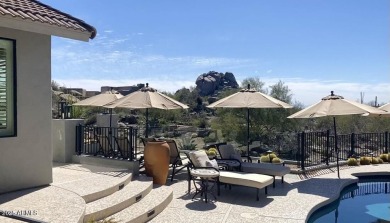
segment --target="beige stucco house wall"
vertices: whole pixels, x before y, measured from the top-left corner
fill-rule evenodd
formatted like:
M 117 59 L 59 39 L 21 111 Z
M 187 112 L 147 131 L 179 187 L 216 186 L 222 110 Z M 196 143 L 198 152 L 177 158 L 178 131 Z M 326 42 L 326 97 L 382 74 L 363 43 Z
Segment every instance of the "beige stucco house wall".
M 16 77 L 17 91 L 16 95 L 17 101 L 17 137 L 6 137 L 0 139 L 0 193 L 30 187 L 48 184 L 52 182 L 52 168 L 51 127 L 51 36 L 7 28 L 0 27 L 0 37 L 16 40 Z
M 17 190 L 50 184 L 52 180 L 52 160 L 53 154 L 52 150 L 51 87 L 51 35 L 59 36 L 84 41 L 88 41 L 96 36 L 96 29 L 79 19 L 53 8 L 38 1 L 30 0 L 14 0 L 0 3 L 0 38 L 11 39 L 15 41 L 16 71 L 14 87 L 16 87 L 16 115 L 17 119 L 16 136 L 10 137 L 0 137 L 0 194 Z

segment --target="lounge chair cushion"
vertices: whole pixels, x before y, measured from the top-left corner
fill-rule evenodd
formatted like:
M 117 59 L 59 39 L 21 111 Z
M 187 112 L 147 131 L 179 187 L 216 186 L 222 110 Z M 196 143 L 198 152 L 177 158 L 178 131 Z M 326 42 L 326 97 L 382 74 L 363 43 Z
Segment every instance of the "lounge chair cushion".
M 206 161 L 210 161 L 205 151 L 200 150 L 198 151 L 193 151 L 189 153 L 189 156 L 192 162 L 195 167 L 207 167 L 206 162 Z
M 270 176 L 258 174 L 250 173 L 235 172 L 229 171 L 220 171 L 219 182 L 224 183 L 236 185 L 246 186 L 260 189 L 272 184 L 274 179 Z
M 233 146 L 234 145 L 228 144 L 224 145 L 220 145 L 219 148 L 219 152 L 222 159 L 230 159 L 230 156 L 233 154 L 237 154 Z
M 252 173 L 256 173 L 269 175 L 274 176 L 283 176 L 289 173 L 290 172 L 290 168 L 282 165 L 277 164 L 263 163 L 256 163 L 242 162 L 241 165 L 241 169 L 243 172 Z
M 217 161 L 214 159 L 212 160 L 210 160 L 206 161 L 206 166 L 208 167 L 212 167 L 218 170 L 219 168 Z
M 240 155 L 238 154 L 231 154 L 230 157 L 230 159 L 233 159 L 239 161 L 241 164 L 242 162 L 242 160 Z

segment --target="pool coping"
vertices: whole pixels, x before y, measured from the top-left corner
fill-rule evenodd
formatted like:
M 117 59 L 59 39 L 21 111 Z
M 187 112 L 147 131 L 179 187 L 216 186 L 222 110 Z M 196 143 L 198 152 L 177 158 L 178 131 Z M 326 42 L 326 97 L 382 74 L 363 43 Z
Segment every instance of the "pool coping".
M 348 181 L 345 182 L 341 185 L 340 186 L 338 194 L 338 196 L 335 196 L 331 197 L 327 200 L 317 204 L 310 210 L 306 217 L 305 222 L 309 222 L 308 221 L 313 213 L 323 207 L 337 200 L 340 196 L 340 194 L 344 189 L 345 188 L 355 183 L 358 183 L 359 179 L 359 177 L 372 176 L 390 176 L 390 171 L 379 171 L 377 172 L 361 172 L 353 173 L 350 175 L 354 178 L 352 178 Z

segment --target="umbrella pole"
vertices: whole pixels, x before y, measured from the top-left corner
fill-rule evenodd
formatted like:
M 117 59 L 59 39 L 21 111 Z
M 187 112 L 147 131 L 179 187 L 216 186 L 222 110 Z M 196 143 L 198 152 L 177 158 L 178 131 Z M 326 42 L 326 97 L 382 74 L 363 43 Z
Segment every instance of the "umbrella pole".
M 249 124 L 250 120 L 249 118 L 250 112 L 248 107 L 247 110 L 247 149 L 248 163 L 249 161 L 249 146 L 250 142 L 249 131 L 250 133 Z
M 148 108 L 146 108 L 146 120 L 145 133 L 145 137 L 148 138 Z
M 112 122 L 112 108 L 110 108 L 109 111 L 110 116 L 109 123 L 110 130 L 111 132 Z
M 334 116 L 333 118 L 334 126 L 335 140 L 335 144 L 336 158 L 336 162 L 337 170 L 338 178 L 340 179 L 339 163 L 339 157 L 337 143 L 337 138 L 336 125 L 336 121 Z

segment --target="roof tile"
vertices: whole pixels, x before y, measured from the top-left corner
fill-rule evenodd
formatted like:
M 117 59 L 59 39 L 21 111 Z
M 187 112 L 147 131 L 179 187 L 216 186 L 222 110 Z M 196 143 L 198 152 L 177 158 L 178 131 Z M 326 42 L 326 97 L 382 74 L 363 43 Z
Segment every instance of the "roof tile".
M 0 15 L 5 16 L 10 16 L 33 21 L 70 29 L 77 30 L 83 32 L 87 32 L 91 33 L 91 39 L 95 37 L 96 33 L 96 30 L 93 26 L 89 25 L 83 21 L 60 11 L 42 3 L 36 0 L 0 0 Z

